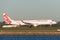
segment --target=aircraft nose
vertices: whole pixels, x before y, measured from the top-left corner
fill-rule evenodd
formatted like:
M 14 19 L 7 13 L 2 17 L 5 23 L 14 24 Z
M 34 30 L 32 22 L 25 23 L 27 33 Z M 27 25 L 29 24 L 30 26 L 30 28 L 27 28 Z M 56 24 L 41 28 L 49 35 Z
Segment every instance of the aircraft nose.
M 56 22 L 52 22 L 54 24 L 58 24 Z

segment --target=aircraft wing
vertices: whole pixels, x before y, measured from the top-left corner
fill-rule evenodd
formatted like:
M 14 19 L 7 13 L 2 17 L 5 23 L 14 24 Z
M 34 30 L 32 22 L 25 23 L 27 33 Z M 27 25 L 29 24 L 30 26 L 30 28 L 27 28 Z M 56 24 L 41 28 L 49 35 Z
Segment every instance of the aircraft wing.
M 30 23 L 26 22 L 22 20 L 21 21 L 21 22 L 28 25 L 33 25 Z

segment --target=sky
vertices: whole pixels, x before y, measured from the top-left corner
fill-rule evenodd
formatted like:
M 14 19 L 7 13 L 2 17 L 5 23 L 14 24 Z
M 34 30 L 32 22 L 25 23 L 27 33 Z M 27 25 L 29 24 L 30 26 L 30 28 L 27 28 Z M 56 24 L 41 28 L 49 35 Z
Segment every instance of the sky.
M 44 19 L 50 19 L 58 21 L 60 21 L 60 0 L 0 0 L 0 21 L 5 20 L 3 18 L 3 14 L 4 12 L 8 14 L 10 18 L 11 16 L 11 19 L 18 20 L 24 19 L 23 20 L 25 19 L 26 20 L 34 19 L 38 20 L 41 19 L 39 20 Z

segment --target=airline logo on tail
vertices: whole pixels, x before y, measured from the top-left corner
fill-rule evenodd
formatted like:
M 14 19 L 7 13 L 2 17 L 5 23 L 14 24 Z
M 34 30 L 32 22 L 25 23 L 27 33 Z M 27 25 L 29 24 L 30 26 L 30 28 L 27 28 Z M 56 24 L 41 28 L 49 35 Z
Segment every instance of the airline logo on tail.
M 6 13 L 3 13 L 3 15 L 5 22 L 8 22 L 6 23 L 11 24 L 11 20 Z

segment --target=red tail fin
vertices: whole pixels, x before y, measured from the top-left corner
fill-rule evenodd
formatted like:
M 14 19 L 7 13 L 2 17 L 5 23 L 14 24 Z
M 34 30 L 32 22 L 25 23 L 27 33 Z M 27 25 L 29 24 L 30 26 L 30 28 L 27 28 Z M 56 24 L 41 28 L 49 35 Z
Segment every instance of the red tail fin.
M 3 15 L 5 22 L 8 22 L 6 23 L 11 24 L 11 20 L 6 13 L 3 13 Z

